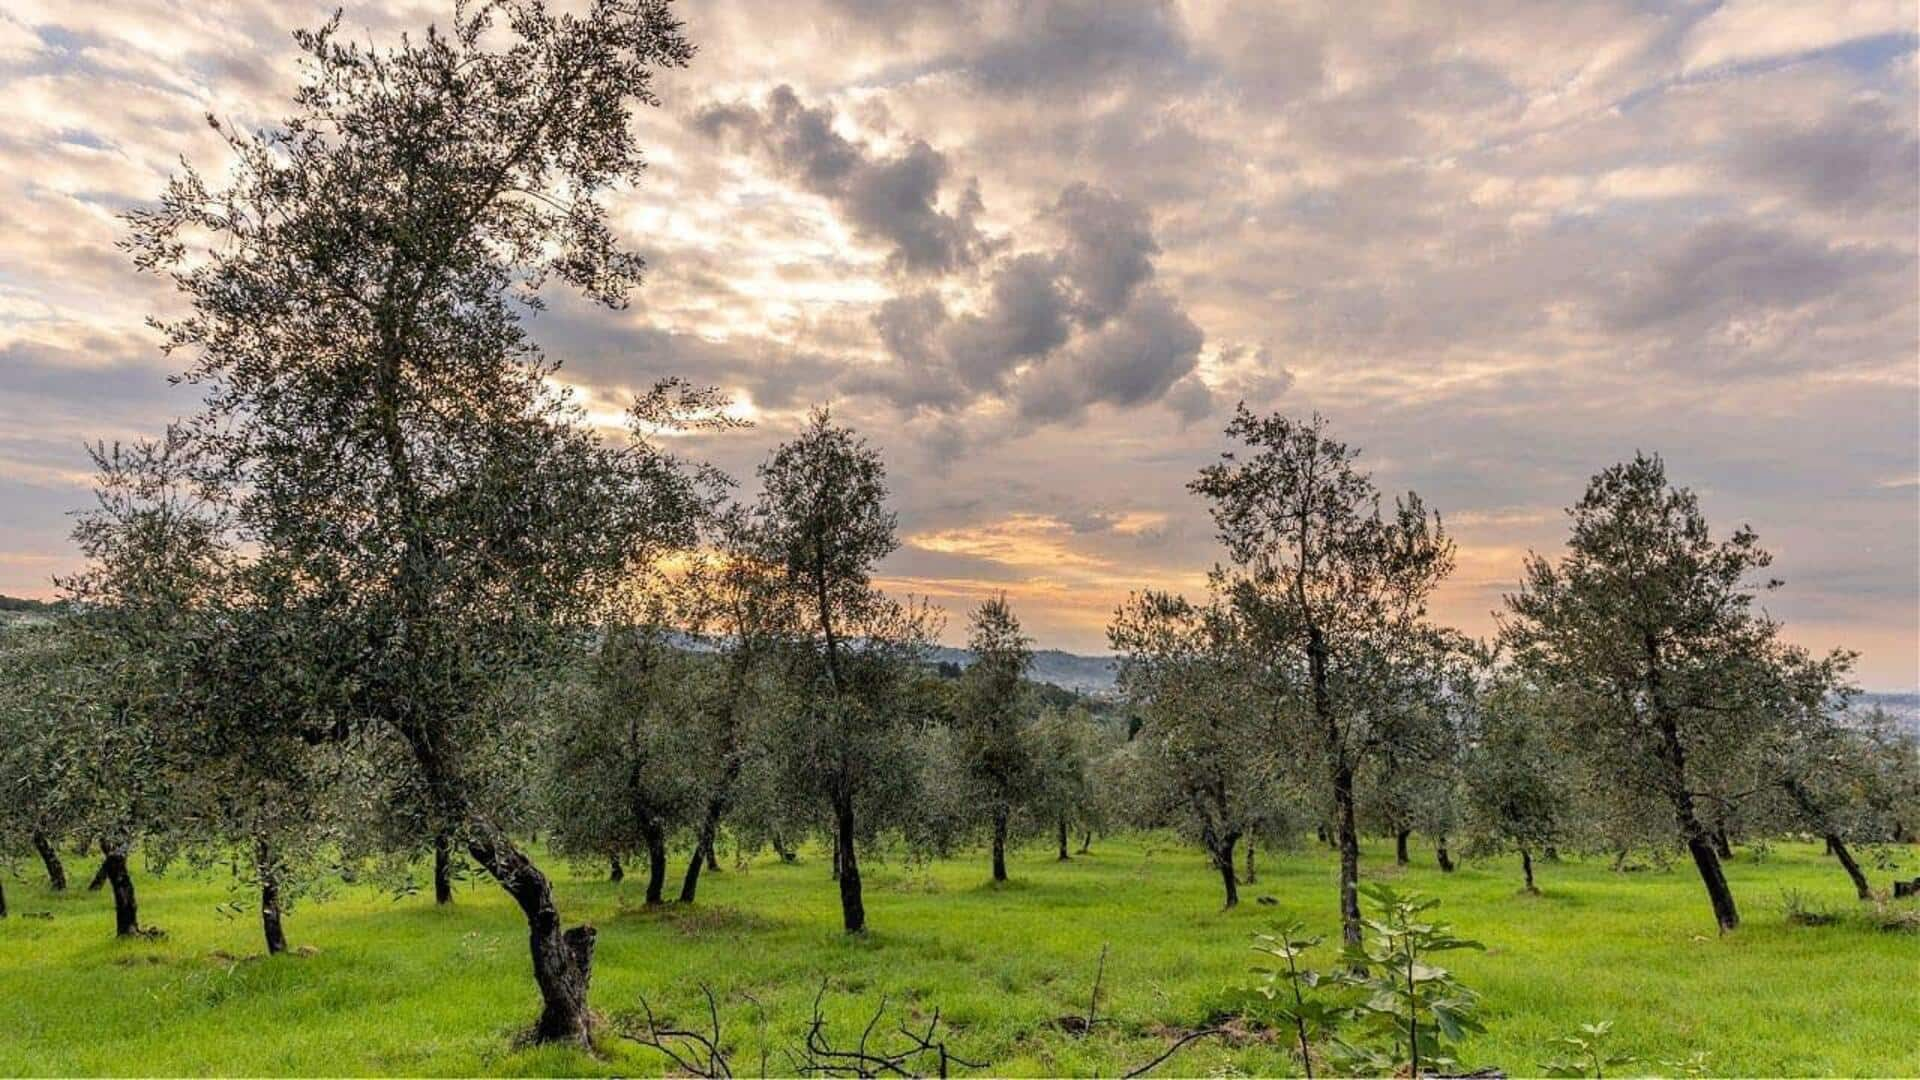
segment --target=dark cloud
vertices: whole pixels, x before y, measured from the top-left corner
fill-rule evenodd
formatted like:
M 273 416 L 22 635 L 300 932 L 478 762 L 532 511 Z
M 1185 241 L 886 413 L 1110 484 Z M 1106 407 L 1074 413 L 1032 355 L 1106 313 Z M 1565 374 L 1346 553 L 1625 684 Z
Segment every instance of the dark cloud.
M 1601 309 L 1601 319 L 1608 328 L 1623 331 L 1663 330 L 1700 332 L 1725 325 L 1732 318 L 1797 307 L 1833 294 L 1860 277 L 1889 267 L 1891 257 L 1879 251 L 1848 251 L 1780 229 L 1764 227 L 1733 220 L 1721 220 L 1694 228 L 1634 275 L 1624 292 Z
M 845 384 L 851 391 L 880 394 L 900 408 L 951 412 L 986 397 L 1011 397 L 1023 422 L 1075 421 L 1093 404 L 1132 408 L 1157 400 L 1193 371 L 1205 336 L 1174 298 L 1149 286 L 1158 250 L 1145 209 L 1106 190 L 1076 182 L 1063 191 L 1046 215 L 1064 238 L 1060 247 L 1001 257 L 989 270 L 979 309 L 954 316 L 936 296 L 924 291 L 884 301 L 872 321 L 892 363 L 884 370 L 859 374 Z M 1175 411 L 1189 420 L 1204 415 L 1211 407 L 1204 383 L 1195 378 L 1184 386 Z
M 1911 210 L 1920 199 L 1920 138 L 1916 137 L 1910 108 L 1900 114 L 1882 100 L 1858 100 L 1808 126 L 1773 125 L 1742 133 L 1729 153 L 1730 167 L 1737 175 L 1774 187 L 1819 208 L 1848 212 Z
M 1086 324 L 1097 327 L 1126 307 L 1135 289 L 1153 275 L 1153 258 L 1161 252 L 1152 235 L 1146 210 L 1110 192 L 1077 182 L 1062 192 L 1052 211 L 1066 232 L 1067 242 L 1060 256 L 1065 275 L 1076 293 L 1076 315 Z
M 890 247 L 889 263 L 898 269 L 918 274 L 943 274 L 974 264 L 989 245 L 974 223 L 982 208 L 978 187 L 970 182 L 961 190 L 951 211 L 941 209 L 941 189 L 948 177 L 948 159 L 924 141 L 914 140 L 898 155 L 882 156 L 834 131 L 834 113 L 826 106 L 806 106 L 789 85 L 771 91 L 763 109 L 742 103 L 711 104 L 700 110 L 693 119 L 695 129 L 715 139 L 731 137 L 761 152 L 804 188 L 833 202 L 857 234 Z
M 1202 331 L 1175 301 L 1155 289 L 1142 292 L 1116 320 L 1076 342 L 1058 361 L 1030 371 L 1017 388 L 1018 407 L 1022 417 L 1043 422 L 1076 419 L 1095 403 L 1127 408 L 1158 400 L 1177 382 L 1194 371 L 1204 339 Z

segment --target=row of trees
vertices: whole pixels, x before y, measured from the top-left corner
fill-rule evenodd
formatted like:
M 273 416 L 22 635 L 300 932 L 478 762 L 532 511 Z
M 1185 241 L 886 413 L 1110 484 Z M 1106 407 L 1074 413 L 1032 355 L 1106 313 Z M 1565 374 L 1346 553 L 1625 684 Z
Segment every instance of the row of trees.
M 823 411 L 764 462 L 755 498 L 736 500 L 730 479 L 670 452 L 675 435 L 733 424 L 716 392 L 668 379 L 633 403 L 624 439 L 591 427 L 525 326 L 554 281 L 614 307 L 641 281 L 642 261 L 618 244 L 603 198 L 644 171 L 630 122 L 656 71 L 693 55 L 663 0 L 592 0 L 577 14 L 509 0 L 462 10 L 450 27 L 379 50 L 342 40 L 335 22 L 298 35 L 306 70 L 289 119 L 268 131 L 220 130 L 236 163 L 224 183 L 185 169 L 153 208 L 129 214 L 134 262 L 172 283 L 184 314 L 157 324 L 205 407 L 154 444 L 98 448 L 99 499 L 76 531 L 89 568 L 66 581 L 63 617 L 7 636 L 0 690 L 0 848 L 39 855 L 58 882 L 61 845 L 99 847 L 121 934 L 141 931 L 128 853 L 225 865 L 255 890 L 269 950 L 283 949 L 286 905 L 342 875 L 392 873 L 429 851 L 441 900 L 462 860 L 494 880 L 525 916 L 542 1040 L 586 1042 L 596 929 L 566 925 L 529 835 L 616 872 L 644 857 L 650 899 L 663 899 L 670 846 L 690 852 L 680 894 L 691 901 L 724 833 L 787 853 L 807 834 L 828 842 L 848 932 L 865 928 L 860 855 L 883 835 L 941 854 L 984 839 L 996 879 L 1022 834 L 1049 832 L 1066 858 L 1070 828 L 1181 826 L 1207 848 L 1233 903 L 1241 845 L 1283 844 L 1318 829 L 1340 850 L 1340 905 L 1350 941 L 1358 936 L 1359 831 L 1368 825 L 1546 849 L 1598 820 L 1622 835 L 1685 843 L 1728 927 L 1736 918 L 1712 842 L 1734 829 L 1770 827 L 1772 799 L 1836 844 L 1882 836 L 1912 798 L 1862 770 L 1912 753 L 1836 722 L 1848 658 L 1797 653 L 1753 605 L 1747 576 L 1766 561 L 1747 533 L 1712 542 L 1693 502 L 1647 458 L 1605 473 L 1576 510 L 1568 556 L 1532 562 L 1499 647 L 1483 649 L 1430 624 L 1425 603 L 1454 559 L 1440 520 L 1411 496 L 1388 508 L 1325 425 L 1240 414 L 1228 433 L 1248 446 L 1199 477 L 1228 554 L 1204 602 L 1148 593 L 1127 603 L 1112 627 L 1130 712 L 1116 725 L 1071 708 L 1044 709 L 1025 675 L 1031 647 L 1003 598 L 973 614 L 974 665 L 947 682 L 923 662 L 939 613 L 880 593 L 871 574 L 898 542 L 878 454 Z
M 1865 899 L 1871 892 L 1850 844 L 1909 841 L 1920 802 L 1914 742 L 1881 718 L 1855 716 L 1848 652 L 1816 656 L 1785 642 L 1757 598 L 1780 583 L 1756 578 L 1770 560 L 1749 528 L 1715 539 L 1691 491 L 1669 484 L 1661 460 L 1644 455 L 1600 473 L 1570 512 L 1571 534 L 1561 557 L 1530 556 L 1493 643 L 1473 642 L 1430 621 L 1426 602 L 1453 565 L 1453 547 L 1438 518 L 1412 493 L 1387 506 L 1350 447 L 1332 438 L 1324 423 L 1240 411 L 1227 433 L 1244 446 L 1203 471 L 1190 487 L 1208 501 L 1228 560 L 1213 571 L 1204 601 L 1146 591 L 1119 609 L 1109 636 L 1123 659 L 1123 688 L 1144 719 L 1142 746 L 1175 781 L 1172 798 L 1222 874 L 1228 905 L 1235 903 L 1235 843 L 1312 827 L 1339 850 L 1343 934 L 1358 941 L 1359 834 L 1364 823 L 1396 835 L 1400 862 L 1413 829 L 1434 837 L 1441 868 L 1451 869 L 1448 837 L 1464 837 L 1475 850 L 1517 849 L 1531 890 L 1534 855 L 1567 847 L 1688 852 L 1723 930 L 1738 926 L 1738 910 L 1722 866 L 1732 836 L 1810 832 L 1823 838 Z

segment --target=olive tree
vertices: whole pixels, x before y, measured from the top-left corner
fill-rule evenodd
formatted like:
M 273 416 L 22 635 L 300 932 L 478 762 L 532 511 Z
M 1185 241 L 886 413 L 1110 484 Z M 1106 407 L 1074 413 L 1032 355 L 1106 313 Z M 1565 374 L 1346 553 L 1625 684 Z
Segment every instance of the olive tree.
M 895 516 L 887 507 L 886 474 L 880 456 L 868 443 L 821 408 L 796 437 L 780 446 L 758 470 L 763 492 L 753 515 L 766 560 L 782 569 L 782 598 L 788 612 L 782 651 L 791 704 L 781 736 L 789 783 L 825 803 L 830 815 L 844 927 L 848 933 L 864 933 L 866 921 L 857 850 L 860 809 L 881 810 L 871 799 L 889 780 L 912 774 L 898 759 L 909 750 L 901 735 L 908 719 L 902 691 L 937 627 L 929 609 L 888 599 L 872 584 L 873 565 L 896 548 Z
M 702 658 L 680 648 L 660 622 L 618 623 L 607 628 L 578 686 L 556 690 L 547 707 L 555 733 L 547 789 L 550 794 L 550 835 L 557 850 L 576 857 L 591 855 L 619 867 L 622 859 L 643 852 L 647 860 L 646 903 L 664 903 L 669 835 L 692 819 L 697 794 L 685 747 L 699 695 L 691 688 L 702 676 Z
M 968 645 L 974 659 L 961 677 L 958 719 L 967 770 L 990 828 L 992 880 L 1007 881 L 1005 858 L 1011 820 L 1033 792 L 1037 778 L 1031 739 L 1030 702 L 1023 679 L 1032 659 L 1031 640 L 1025 636 L 1003 593 L 994 595 L 972 613 Z
M 1271 713 L 1253 691 L 1255 683 L 1245 668 L 1244 628 L 1231 609 L 1218 604 L 1202 607 L 1177 596 L 1151 591 L 1134 595 L 1118 609 L 1108 636 L 1120 660 L 1120 687 L 1141 716 L 1136 763 L 1191 835 L 1196 835 L 1222 880 L 1225 908 L 1238 904 L 1236 848 L 1270 798 L 1280 762 L 1274 755 Z
M 1344 940 L 1357 945 L 1361 937 L 1356 777 L 1390 742 L 1392 718 L 1423 692 L 1426 650 L 1435 633 L 1425 620 L 1427 599 L 1453 567 L 1454 545 L 1417 495 L 1408 494 L 1387 511 L 1370 476 L 1356 467 L 1357 451 L 1334 439 L 1320 416 L 1304 422 L 1279 415 L 1259 417 L 1242 406 L 1226 431 L 1246 449 L 1227 452 L 1189 485 L 1205 499 L 1230 562 L 1214 572 L 1214 587 L 1243 629 L 1248 668 L 1271 712 L 1299 725 L 1310 773 L 1331 807 L 1340 859 L 1339 888 Z
M 713 543 L 694 553 L 681 585 L 683 625 L 715 650 L 692 687 L 699 696 L 688 728 L 695 739 L 687 764 L 699 803 L 692 853 L 683 877 L 679 900 L 685 904 L 695 901 L 702 867 L 715 864 L 715 848 L 722 821 L 740 798 L 742 779 L 754 759 L 767 753 L 768 721 L 781 705 L 774 660 L 789 608 L 781 603 L 779 568 L 767 562 L 749 514 L 743 507 L 732 506 L 714 518 Z
M 1537 690 L 1514 678 L 1491 688 L 1479 703 L 1472 747 L 1464 763 L 1471 853 L 1477 854 L 1513 850 L 1521 856 L 1524 892 L 1536 893 L 1533 855 L 1568 842 L 1576 814 L 1567 754 L 1555 736 L 1553 703 Z
M 1522 669 L 1539 683 L 1578 698 L 1568 713 L 1576 746 L 1592 758 L 1599 781 L 1628 798 L 1649 795 L 1665 803 L 1673 835 L 1689 851 L 1723 932 L 1739 925 L 1738 910 L 1700 802 L 1708 796 L 1726 797 L 1725 771 L 1760 741 L 1775 721 L 1763 703 L 1771 684 L 1766 659 L 1777 647 L 1778 626 L 1755 605 L 1757 593 L 1779 583 L 1754 577 L 1771 563 L 1752 530 L 1742 526 L 1724 540 L 1715 539 L 1692 491 L 1669 485 L 1661 458 L 1643 454 L 1599 473 L 1569 512 L 1571 535 L 1559 560 L 1532 554 L 1526 563 L 1521 591 L 1508 597 L 1504 635 Z
M 382 726 L 408 750 L 433 824 L 455 836 L 522 909 L 542 1008 L 536 1039 L 588 1042 L 592 927 L 564 928 L 548 880 L 488 806 L 489 776 L 526 777 L 530 763 L 489 755 L 512 711 L 484 707 L 494 687 L 581 631 L 652 546 L 687 542 L 686 478 L 650 444 L 607 445 L 549 378 L 555 368 L 525 332 L 523 314 L 553 280 L 616 306 L 640 280 L 641 260 L 620 246 L 601 196 L 640 177 L 644 163 L 629 120 L 635 103 L 651 104 L 654 69 L 686 63 L 693 51 L 663 0 L 590 0 L 576 13 L 557 13 L 539 0 L 508 0 L 457 10 L 450 25 L 379 48 L 347 40 L 335 20 L 295 36 L 305 64 L 290 116 L 278 126 L 244 133 L 215 120 L 235 162 L 224 185 L 184 167 L 154 207 L 129 214 L 137 266 L 168 276 L 190 310 L 162 327 L 168 350 L 190 358 L 183 377 L 206 393 L 199 431 L 213 459 L 205 475 L 232 485 L 241 537 L 291 590 L 281 603 L 329 629 L 330 684 L 343 688 L 338 715 Z

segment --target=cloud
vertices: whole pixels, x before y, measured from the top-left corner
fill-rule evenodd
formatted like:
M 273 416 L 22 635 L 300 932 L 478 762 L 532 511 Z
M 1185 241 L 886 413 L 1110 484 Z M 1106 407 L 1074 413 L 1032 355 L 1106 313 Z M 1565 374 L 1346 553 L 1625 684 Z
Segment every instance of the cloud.
M 1777 123 L 1741 133 L 1728 156 L 1734 174 L 1784 192 L 1816 208 L 1847 213 L 1910 210 L 1920 198 L 1920 137 L 1916 136 L 1910 109 L 1897 109 L 1888 101 L 1871 98 L 1853 100 L 1805 125 Z
M 1126 307 L 1136 288 L 1153 276 L 1153 258 L 1161 253 L 1152 236 L 1147 214 L 1143 208 L 1108 191 L 1079 182 L 1063 190 L 1052 211 L 1068 237 L 1060 256 L 1064 273 L 1076 293 L 1076 314 L 1085 324 L 1096 327 Z
M 1913 5 L 1905 0 L 1860 0 L 1814 5 L 1783 5 L 1765 0 L 1726 0 L 1694 28 L 1687 41 L 1686 71 L 1698 71 L 1731 64 L 1794 56 L 1885 35 L 1913 35 L 1916 29 Z
M 1886 264 L 1889 257 L 1882 252 L 1849 252 L 1779 229 L 1760 227 L 1737 221 L 1715 221 L 1694 228 L 1657 255 L 1601 313 L 1606 326 L 1622 330 L 1673 329 L 1704 330 L 1814 302 L 1836 292 Z
M 641 183 L 612 194 L 610 222 L 648 260 L 649 278 L 626 311 L 604 312 L 555 291 L 528 330 L 599 417 L 662 374 L 719 384 L 752 405 L 756 428 L 685 444 L 741 476 L 816 403 L 829 402 L 887 452 L 905 534 L 1025 544 L 1023 565 L 908 546 L 882 570 L 890 581 L 951 590 L 1013 588 L 1023 618 L 1047 643 L 1095 649 L 1114 594 L 1142 584 L 1190 588 L 1218 553 L 1203 514 L 1182 485 L 1222 448 L 1216 421 L 1230 404 L 1327 414 L 1390 489 L 1416 488 L 1462 526 L 1465 570 L 1439 610 L 1478 633 L 1523 548 L 1557 546 L 1562 508 L 1594 470 L 1639 448 L 1656 449 L 1707 498 L 1715 521 L 1751 521 L 1775 547 L 1786 579 L 1773 611 L 1817 645 L 1864 643 L 1870 684 L 1920 683 L 1920 546 L 1911 488 L 1880 485 L 1920 474 L 1919 130 L 1912 2 L 1612 0 L 1380 6 L 1358 20 L 1347 3 L 1245 0 L 710 0 L 683 10 L 700 56 L 655 83 L 666 108 L 638 110 L 633 128 L 652 165 Z M 178 311 L 163 282 L 135 275 L 116 246 L 119 211 L 153 198 L 182 155 L 217 176 L 226 159 L 201 118 L 209 109 L 246 128 L 283 116 L 297 75 L 288 29 L 327 18 L 328 0 L 104 0 L 83 4 L 17 0 L 0 17 L 0 78 L 15 118 L 0 143 L 0 491 L 0 551 L 71 564 L 64 510 L 83 500 L 81 438 L 148 435 L 193 402 L 164 388 L 142 316 Z M 447 0 L 372 0 L 348 7 L 347 33 L 376 43 L 447 17 Z M 1097 580 L 1048 568 L 1099 562 Z M 40 562 L 13 560 L 6 592 Z
M 1078 341 L 1059 361 L 1029 370 L 1017 390 L 1018 408 L 1024 418 L 1049 422 L 1078 418 L 1087 408 L 1100 403 L 1127 409 L 1158 400 L 1195 369 L 1205 335 L 1181 307 L 1165 294 L 1155 290 L 1143 293 L 1119 317 Z M 1182 403 L 1192 407 L 1190 397 Z
M 759 151 L 804 188 L 833 202 L 859 236 L 888 245 L 890 266 L 916 274 L 944 274 L 973 264 L 988 244 L 974 223 L 982 207 L 977 186 L 965 185 L 950 211 L 939 206 L 949 168 L 947 159 L 924 141 L 913 140 L 897 154 L 885 155 L 837 133 L 831 108 L 805 105 L 790 86 L 782 85 L 769 93 L 763 109 L 740 103 L 706 105 L 692 119 L 696 129 L 714 138 L 732 138 Z
M 1162 290 L 1149 288 L 1157 247 L 1144 209 L 1108 191 L 1078 182 L 1063 190 L 1043 217 L 1062 233 L 1061 245 L 1005 255 L 991 265 L 973 309 L 953 314 L 938 296 L 926 291 L 889 298 L 874 315 L 872 323 L 893 364 L 851 379 L 849 389 L 881 395 L 902 409 L 962 410 L 984 400 L 1010 400 L 1020 421 L 1031 424 L 1079 421 L 1090 406 L 1105 404 L 1126 410 L 1156 401 L 1194 370 L 1205 334 L 1177 301 Z M 1204 416 L 1211 399 L 1189 384 L 1174 407 L 1189 420 Z

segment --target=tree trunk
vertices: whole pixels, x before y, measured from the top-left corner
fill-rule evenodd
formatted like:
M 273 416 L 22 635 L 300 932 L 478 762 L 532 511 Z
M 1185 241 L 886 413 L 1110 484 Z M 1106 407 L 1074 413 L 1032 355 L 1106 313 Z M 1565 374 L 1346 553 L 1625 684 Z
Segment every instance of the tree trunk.
M 1328 646 L 1323 629 L 1309 625 L 1307 650 L 1314 711 L 1324 735 L 1324 749 L 1331 762 L 1340 868 L 1339 886 L 1343 942 L 1357 947 L 1362 941 L 1362 925 L 1358 897 L 1359 847 L 1355 816 L 1354 774 L 1345 743 L 1333 711 L 1328 682 Z
M 864 907 L 855 844 L 855 821 L 851 797 L 843 797 L 835 808 L 837 849 L 839 854 L 839 881 L 845 931 L 851 934 L 864 933 L 866 928 Z
M 1723 932 L 1737 929 L 1739 918 L 1732 893 L 1716 851 L 1704 829 L 1699 828 L 1696 821 L 1694 831 L 1688 836 L 1687 845 L 1709 895 L 1710 901 L 1717 923 Z
M 1212 853 L 1215 864 L 1221 875 L 1225 894 L 1223 910 L 1230 910 L 1238 905 L 1238 898 L 1234 849 L 1238 838 L 1237 834 L 1228 834 Z
M 1828 856 L 1834 856 L 1836 853 L 1836 847 L 1835 838 L 1830 834 L 1825 837 L 1825 847 L 1824 854 Z
M 624 881 L 624 866 L 618 853 L 609 856 L 609 882 L 618 883 Z
M 1712 830 L 1711 837 L 1717 855 L 1724 860 L 1732 857 L 1733 853 L 1728 833 L 1724 826 L 1717 826 Z
M 282 923 L 280 888 L 277 871 L 269 845 L 263 838 L 255 841 L 255 860 L 261 895 L 260 909 L 263 931 L 268 954 L 275 955 L 286 952 L 287 944 Z
M 1556 846 L 1552 845 L 1546 845 L 1543 850 L 1543 857 L 1547 862 L 1556 863 L 1560 862 L 1560 855 Z
M 1855 860 L 1845 843 L 1838 835 L 1830 834 L 1825 839 L 1854 884 L 1858 898 L 1863 901 L 1869 901 L 1874 898 L 1868 881 L 1859 865 Z
M 548 880 L 512 842 L 489 833 L 469 842 L 469 853 L 514 899 L 527 919 L 534 976 L 543 1000 L 543 1010 L 532 1037 L 539 1042 L 568 1042 L 590 1047 L 591 1017 L 587 1004 L 596 932 L 590 924 L 563 930 Z
M 1409 857 L 1408 844 L 1410 837 L 1410 830 L 1404 829 L 1398 829 L 1395 834 L 1396 848 L 1396 866 L 1409 866 Z
M 434 844 L 434 863 L 433 880 L 436 905 L 450 904 L 453 899 L 450 871 L 450 836 L 444 831 L 436 833 Z
M 57 892 L 66 891 L 67 881 L 64 866 L 56 846 L 46 834 L 36 830 L 31 837 L 32 844 L 42 859 L 49 882 L 50 889 Z
M 1336 766 L 1334 776 L 1334 790 L 1337 816 L 1338 846 L 1340 857 L 1339 889 L 1343 939 L 1346 944 L 1357 945 L 1362 941 L 1362 925 L 1358 895 L 1359 846 L 1355 817 L 1353 775 L 1350 767 L 1343 763 Z
M 787 846 L 782 836 L 775 834 L 771 839 L 771 844 L 777 855 L 783 863 L 792 863 L 796 861 L 797 855 L 791 848 Z
M 1091 829 L 1083 830 L 1082 838 L 1082 842 L 1079 849 L 1079 853 L 1084 855 L 1090 853 L 1090 847 L 1093 836 Z
M 1534 878 L 1532 857 L 1530 851 L 1526 846 L 1522 846 L 1520 850 L 1524 881 L 1524 891 L 1529 894 L 1538 894 Z
M 128 844 L 124 843 L 113 844 L 102 838 L 101 845 L 104 857 L 103 872 L 111 886 L 115 905 L 116 935 L 120 937 L 132 936 L 139 932 L 137 917 L 137 899 L 133 882 L 127 867 Z
M 695 902 L 700 874 L 706 863 L 704 842 L 696 844 L 684 873 L 678 903 L 689 904 Z
M 98 891 L 108 882 L 108 868 L 104 860 L 88 883 L 88 891 Z
M 992 881 L 1004 883 L 1007 879 L 1005 853 L 1008 825 L 1008 817 L 1005 810 L 994 812 L 992 824 L 991 855 Z
M 719 819 L 724 805 L 717 799 L 709 803 L 693 855 L 688 864 L 679 898 L 680 903 L 694 903 L 698 882 L 702 868 L 717 869 L 713 855 Z
M 721 867 L 717 859 L 716 848 L 716 836 L 710 836 L 703 842 L 702 849 L 704 853 L 706 868 L 712 872 L 721 872 Z
M 1711 837 L 1697 814 L 1692 794 L 1687 787 L 1686 755 L 1676 724 L 1664 707 L 1658 645 L 1650 633 L 1645 643 L 1648 662 L 1647 686 L 1654 710 L 1654 719 L 1662 739 L 1661 752 L 1670 770 L 1668 793 L 1673 806 L 1678 829 L 1692 856 L 1709 896 L 1717 923 L 1722 933 L 1738 928 L 1739 920 L 1733 897 Z
M 1452 873 L 1455 869 L 1455 865 L 1451 859 L 1446 837 L 1442 835 L 1436 838 L 1435 845 L 1437 864 L 1443 873 Z
M 1255 840 L 1251 834 L 1246 839 L 1245 860 L 1245 874 L 1243 883 L 1251 885 L 1256 883 L 1255 857 Z
M 658 905 L 664 902 L 663 892 L 668 860 L 664 827 L 656 822 L 650 822 L 642 828 L 648 855 L 648 878 L 645 899 L 647 905 Z
M 1070 861 L 1069 846 L 1069 827 L 1067 819 L 1063 816 L 1058 819 L 1057 837 L 1058 841 L 1058 852 L 1057 861 Z
M 6 918 L 8 913 L 4 885 L 4 879 L 0 877 L 0 918 Z

